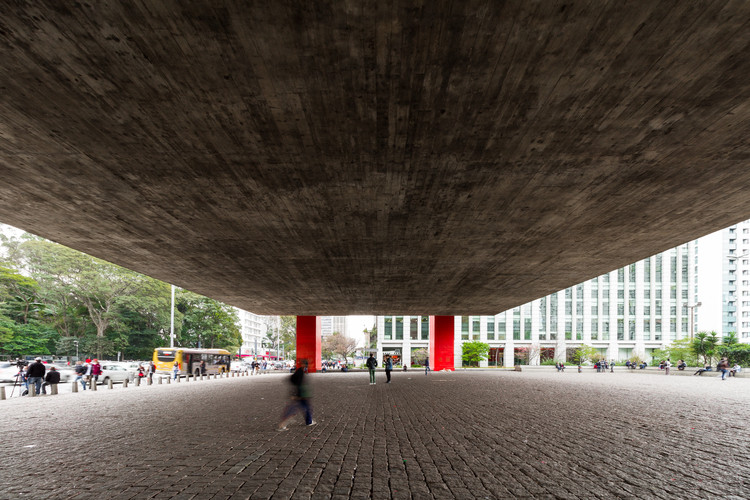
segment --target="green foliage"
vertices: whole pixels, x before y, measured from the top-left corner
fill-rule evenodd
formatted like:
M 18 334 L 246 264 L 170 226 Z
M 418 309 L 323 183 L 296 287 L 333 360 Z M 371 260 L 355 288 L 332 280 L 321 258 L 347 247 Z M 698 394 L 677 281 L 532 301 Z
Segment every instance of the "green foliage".
M 724 337 L 723 338 L 721 342 L 723 345 L 728 346 L 734 345 L 739 343 L 739 341 L 735 332 L 731 332 Z
M 597 360 L 602 355 L 596 348 L 583 344 L 575 349 L 573 356 L 573 364 L 583 364 L 589 361 Z
M 745 344 L 735 343 L 728 345 L 721 345 L 716 348 L 716 355 L 719 357 L 727 357 L 731 365 L 732 364 L 738 364 L 744 367 L 750 367 L 750 344 Z
M 178 337 L 179 345 L 183 347 L 223 348 L 233 352 L 237 352 L 242 342 L 239 326 L 239 320 L 236 310 L 220 302 L 188 291 L 180 290 L 176 298 L 176 306 L 183 316 L 182 325 Z
M 488 344 L 478 341 L 473 341 L 469 342 L 462 343 L 462 359 L 468 366 L 478 366 L 480 361 L 486 360 L 488 356 L 490 347 Z
M 719 338 L 716 332 L 700 332 L 695 335 L 692 344 L 692 349 L 696 356 L 702 356 L 704 364 L 711 364 L 715 353 L 716 347 L 719 343 Z
M 553 366 L 557 364 L 558 362 L 554 359 L 545 359 L 540 362 L 540 365 L 545 366 Z
M 662 361 L 669 359 L 674 363 L 681 359 L 691 364 L 698 364 L 698 359 L 692 347 L 692 341 L 688 338 L 681 339 L 675 340 L 670 344 L 662 349 L 655 349 L 652 354 L 652 363 L 657 365 Z

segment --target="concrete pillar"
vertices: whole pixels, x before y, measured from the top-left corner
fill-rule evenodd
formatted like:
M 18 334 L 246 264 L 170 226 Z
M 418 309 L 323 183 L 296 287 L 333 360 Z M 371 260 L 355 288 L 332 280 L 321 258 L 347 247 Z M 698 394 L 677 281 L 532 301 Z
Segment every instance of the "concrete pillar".
M 31 396 L 33 397 L 37 395 L 36 392 L 35 384 L 29 384 L 29 396 Z
M 297 358 L 297 366 L 302 366 L 302 360 L 307 360 L 308 366 L 308 372 L 312 373 L 321 370 L 321 318 L 318 316 L 297 316 L 296 334 Z
M 431 369 L 437 371 L 444 369 L 455 370 L 454 361 L 454 323 L 455 321 L 453 316 L 430 316 L 430 346 L 429 350 L 430 364 Z
M 171 384 L 171 378 L 169 377 L 165 380 L 167 380 L 167 384 Z
M 108 381 L 108 387 L 109 389 L 113 389 L 113 382 L 110 378 Z
M 57 384 L 51 384 L 50 387 L 50 394 L 53 395 L 57 395 L 58 393 L 58 388 Z
M 127 388 L 128 386 L 129 380 L 127 379 L 126 378 L 123 382 L 123 388 Z
M 149 386 L 153 384 L 153 382 L 152 377 L 148 377 L 147 380 L 147 385 L 149 385 Z
M 72 391 L 73 393 L 77 393 L 78 391 L 78 383 L 75 381 L 73 381 L 72 384 Z
M 160 386 L 163 382 L 162 383 L 163 377 L 160 376 L 158 379 L 158 383 Z
M 179 383 L 181 379 L 181 376 L 180 378 L 179 376 L 175 379 L 177 383 Z
M 6 398 L 5 386 L 0 386 L 0 400 L 5 400 Z
M 90 389 L 94 391 L 95 391 L 97 390 L 97 386 L 96 381 L 92 378 L 90 382 Z

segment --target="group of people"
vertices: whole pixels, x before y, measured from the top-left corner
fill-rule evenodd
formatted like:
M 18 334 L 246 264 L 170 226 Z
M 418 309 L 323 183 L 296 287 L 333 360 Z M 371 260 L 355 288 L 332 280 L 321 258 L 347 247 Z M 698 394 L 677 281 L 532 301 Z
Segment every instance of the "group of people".
M 25 389 L 22 395 L 27 395 L 32 386 L 36 394 L 46 394 L 46 388 L 50 386 L 57 385 L 60 381 L 60 373 L 54 365 L 50 365 L 48 370 L 46 365 L 42 362 L 42 358 L 36 357 L 33 363 L 26 364 L 19 360 L 17 364 L 19 371 L 17 375 L 17 380 Z
M 149 380 L 153 381 L 153 376 L 156 371 L 156 366 L 154 362 L 150 361 L 146 367 L 143 363 L 140 363 L 137 369 L 136 376 L 140 379 L 145 379 L 147 376 Z

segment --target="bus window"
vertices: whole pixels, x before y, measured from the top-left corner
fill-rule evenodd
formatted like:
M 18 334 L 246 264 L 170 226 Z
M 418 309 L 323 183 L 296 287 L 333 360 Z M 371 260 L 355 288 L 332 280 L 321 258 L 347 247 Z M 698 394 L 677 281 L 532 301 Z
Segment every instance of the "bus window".
M 159 361 L 166 362 L 174 361 L 175 355 L 175 351 L 173 350 L 157 350 L 157 358 Z

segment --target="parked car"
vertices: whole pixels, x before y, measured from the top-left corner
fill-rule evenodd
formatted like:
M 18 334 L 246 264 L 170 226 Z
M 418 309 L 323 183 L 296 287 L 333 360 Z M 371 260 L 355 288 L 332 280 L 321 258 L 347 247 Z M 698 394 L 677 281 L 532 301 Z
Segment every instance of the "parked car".
M 16 363 L 2 362 L 4 363 L 0 363 L 0 383 L 12 383 L 16 380 L 16 376 L 19 372 L 19 369 Z
M 251 365 L 250 363 L 242 362 L 233 362 L 230 369 L 233 372 L 249 372 L 251 369 Z
M 133 378 L 129 369 L 124 365 L 115 363 L 101 362 L 102 372 L 98 379 L 98 384 L 107 384 L 110 380 L 114 383 L 121 383 L 126 380 L 131 381 Z

